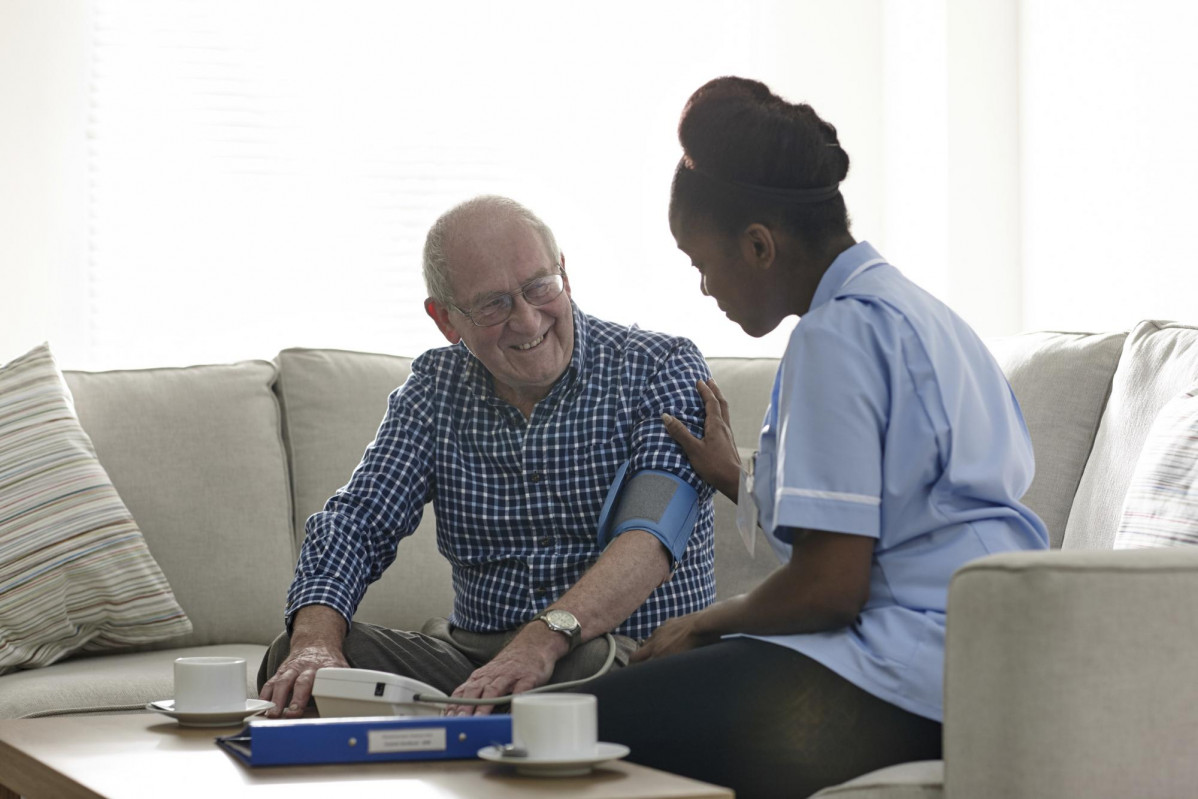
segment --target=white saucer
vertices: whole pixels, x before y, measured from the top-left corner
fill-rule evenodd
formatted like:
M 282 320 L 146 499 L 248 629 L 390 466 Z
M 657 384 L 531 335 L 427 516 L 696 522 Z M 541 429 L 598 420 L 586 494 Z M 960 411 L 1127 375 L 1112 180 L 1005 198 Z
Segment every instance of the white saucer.
M 596 765 L 605 761 L 623 758 L 630 752 L 629 748 L 621 744 L 598 742 L 594 754 L 590 756 L 575 755 L 558 758 L 536 758 L 506 754 L 501 746 L 484 747 L 478 751 L 478 757 L 487 761 L 514 765 L 519 773 L 531 776 L 562 777 L 586 775 Z
M 228 727 L 238 725 L 249 717 L 263 712 L 273 706 L 271 702 L 259 699 L 247 699 L 244 708 L 230 711 L 204 712 L 183 712 L 174 710 L 174 699 L 147 702 L 146 709 L 164 714 L 176 719 L 181 726 L 194 727 Z

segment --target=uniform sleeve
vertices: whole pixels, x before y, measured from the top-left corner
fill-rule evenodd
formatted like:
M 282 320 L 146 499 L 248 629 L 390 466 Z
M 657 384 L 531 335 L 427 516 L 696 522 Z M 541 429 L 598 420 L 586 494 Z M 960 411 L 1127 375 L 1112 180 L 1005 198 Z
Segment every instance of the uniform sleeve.
M 285 610 L 288 629 L 295 612 L 305 605 L 320 604 L 331 606 L 343 615 L 349 623 L 369 584 L 378 579 L 394 560 L 399 540 L 416 530 L 433 489 L 434 435 L 431 377 L 418 373 L 416 362 L 408 380 L 389 397 L 387 412 L 374 439 L 348 482 L 331 497 L 322 510 L 307 519 L 306 532 Z
M 868 304 L 844 299 L 830 304 L 797 325 L 781 366 L 774 497 L 776 526 L 879 536 L 883 457 L 890 395 L 889 360 L 884 336 L 879 336 Z

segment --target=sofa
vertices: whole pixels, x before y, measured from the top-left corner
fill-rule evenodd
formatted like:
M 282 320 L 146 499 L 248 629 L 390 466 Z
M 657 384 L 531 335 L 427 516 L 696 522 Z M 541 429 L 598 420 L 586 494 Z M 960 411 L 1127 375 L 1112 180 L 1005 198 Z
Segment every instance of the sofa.
M 949 587 L 945 675 L 944 760 L 895 765 L 817 793 L 821 799 L 872 799 L 1173 798 L 1198 796 L 1198 679 L 1198 547 L 1119 548 L 1121 535 L 1136 528 L 1136 517 L 1123 513 L 1148 451 L 1145 445 L 1162 410 L 1198 386 L 1198 327 L 1147 319 L 1129 331 L 1098 334 L 1039 332 L 988 341 L 1018 397 L 1035 447 L 1037 472 L 1024 500 L 1047 523 L 1052 551 L 994 554 L 969 563 L 955 573 Z M 1198 466 L 1190 461 L 1190 480 L 1198 476 Z M 1198 530 L 1198 519 L 1189 518 L 1188 530 Z
M 389 393 L 407 378 L 412 358 L 381 354 L 298 348 L 281 351 L 274 359 L 178 368 L 64 373 L 78 420 L 193 628 L 187 635 L 130 648 L 74 656 L 41 668 L 13 670 L 0 675 L 0 719 L 140 709 L 149 701 L 171 698 L 175 657 L 224 654 L 246 658 L 249 691 L 266 648 L 282 628 L 284 602 L 304 532 L 304 523 L 350 475 L 383 418 Z M 395 564 L 368 591 L 354 618 L 402 629 L 418 629 L 428 617 L 448 615 L 453 601 L 448 562 L 437 552 L 432 507 L 428 506 L 417 532 L 400 543 Z M 729 534 L 720 536 L 717 579 L 724 596 L 744 591 L 774 567 L 768 551 L 750 560 L 735 530 L 733 505 L 720 499 L 717 522 Z M 742 441 L 754 440 L 756 423 L 764 413 L 775 364 L 771 359 L 730 359 L 721 374 L 725 383 L 744 386 L 753 398 L 735 432 Z
M 819 796 L 858 797 L 1182 796 L 1197 786 L 1198 688 L 1190 676 L 1198 657 L 1198 548 L 1113 549 L 1123 501 L 1148 429 L 1169 398 L 1198 383 L 1198 327 L 1146 320 L 1130 331 L 1095 333 L 1036 332 L 989 341 L 1021 404 L 1037 453 L 1037 472 L 1024 501 L 1045 519 L 1054 551 L 991 555 L 961 568 L 950 586 L 946 683 L 945 760 L 897 765 L 822 791 Z M 0 676 L 0 719 L 140 709 L 147 701 L 171 697 L 173 659 L 186 655 L 239 655 L 247 660 L 247 691 L 266 647 L 281 629 L 283 602 L 308 517 L 346 480 L 378 426 L 389 394 L 409 373 L 410 357 L 295 347 L 272 359 L 180 368 L 64 373 L 79 421 L 192 627 L 186 635 L 130 648 L 76 655 L 41 668 L 15 670 Z M 368 592 L 355 618 L 408 630 L 451 609 L 450 569 L 436 549 L 431 506 L 416 533 L 401 543 L 396 562 Z M 711 358 L 712 373 L 729 399 L 737 442 L 751 451 L 772 387 L 775 359 Z M 748 590 L 776 566 L 762 541 L 751 558 L 734 527 L 735 508 L 720 496 L 716 508 L 716 582 L 721 598 Z

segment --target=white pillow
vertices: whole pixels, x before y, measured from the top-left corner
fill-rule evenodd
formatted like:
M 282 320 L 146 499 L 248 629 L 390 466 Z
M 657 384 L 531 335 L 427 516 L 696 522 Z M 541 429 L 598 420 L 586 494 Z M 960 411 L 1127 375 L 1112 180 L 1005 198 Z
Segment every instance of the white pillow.
M 107 476 L 74 412 L 71 396 L 46 344 L 0 367 L 0 674 L 19 668 L 43 667 L 77 651 L 99 651 L 147 643 L 186 634 L 193 628 L 147 547 L 141 533 Z
M 1198 386 L 1167 402 L 1159 413 L 1148 434 L 1128 490 L 1114 544 L 1116 549 L 1198 545 Z

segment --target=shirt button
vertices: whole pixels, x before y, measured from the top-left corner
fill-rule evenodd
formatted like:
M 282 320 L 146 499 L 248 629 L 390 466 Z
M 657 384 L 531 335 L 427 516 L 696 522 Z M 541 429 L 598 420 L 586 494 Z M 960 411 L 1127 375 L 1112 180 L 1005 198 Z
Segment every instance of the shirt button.
M 539 471 L 535 471 L 531 474 L 530 478 L 532 482 L 536 483 L 540 482 L 541 478 L 541 474 Z
M 546 547 L 552 545 L 553 539 L 549 537 L 542 537 L 538 542 L 539 546 Z
M 534 588 L 534 593 L 539 596 L 543 596 L 547 593 L 547 589 L 543 586 L 538 586 Z

